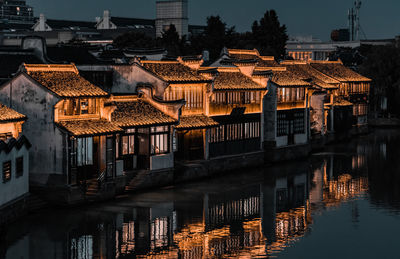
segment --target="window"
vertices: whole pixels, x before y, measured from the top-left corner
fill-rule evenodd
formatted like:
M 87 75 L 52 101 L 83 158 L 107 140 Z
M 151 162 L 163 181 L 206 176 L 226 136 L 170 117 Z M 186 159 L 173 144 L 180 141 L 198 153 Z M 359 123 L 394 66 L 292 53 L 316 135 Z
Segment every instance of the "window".
M 64 103 L 64 115 L 68 116 L 84 114 L 96 114 L 98 113 L 97 104 L 97 100 L 95 99 L 81 98 L 83 99 L 75 99 L 65 100 Z
M 367 104 L 354 104 L 353 107 L 353 115 L 356 116 L 363 116 L 367 115 L 368 109 L 368 108 Z
M 260 92 L 252 91 L 241 92 L 239 91 L 235 91 L 233 92 L 219 92 L 215 93 L 212 97 L 211 102 L 217 104 L 245 104 L 256 103 L 260 103 Z
M 305 99 L 305 88 L 298 87 L 296 88 L 278 88 L 277 96 L 278 102 L 295 102 L 304 101 Z
M 11 132 L 7 132 L 9 133 L 0 133 L 0 140 L 5 141 L 9 138 L 11 138 L 13 136 Z
M 289 123 L 287 119 L 287 114 L 282 112 L 278 111 L 277 116 L 277 136 L 283 136 L 288 135 L 288 129 Z
M 197 109 L 201 109 L 203 106 L 203 87 L 200 85 L 194 85 L 190 86 L 172 86 L 168 87 L 164 94 L 165 101 L 166 100 L 175 100 L 184 99 L 186 102 L 184 109 L 189 110 Z
M 125 133 L 127 135 L 122 136 L 122 155 L 134 154 L 135 152 L 135 131 L 136 133 L 135 129 L 127 129 Z
M 77 159 L 77 166 L 93 165 L 93 140 L 92 136 L 87 138 L 78 138 L 77 141 L 77 153 L 76 151 Z
M 16 159 L 16 177 L 20 177 L 23 176 L 24 170 L 24 160 L 22 156 L 17 158 Z
M 7 161 L 3 163 L 3 181 L 4 183 L 10 181 L 11 179 L 11 161 Z
M 234 141 L 246 139 L 259 138 L 260 136 L 260 122 L 256 121 L 254 122 L 247 122 L 231 124 L 222 125 L 216 128 L 210 129 L 210 134 L 209 143 L 213 143 L 222 142 L 226 140 L 229 141 Z M 225 129 L 226 131 L 226 137 L 225 134 Z
M 305 124 L 304 115 L 304 111 L 299 111 L 294 113 L 294 133 L 297 134 L 301 134 L 305 133 L 305 129 L 304 124 Z
M 169 151 L 169 126 L 159 126 L 157 127 L 151 127 L 151 154 L 154 155 L 168 153 Z
M 224 125 L 220 125 L 222 126 L 211 128 L 210 130 L 210 134 L 209 143 L 214 143 L 223 142 L 224 140 L 224 133 L 225 127 Z

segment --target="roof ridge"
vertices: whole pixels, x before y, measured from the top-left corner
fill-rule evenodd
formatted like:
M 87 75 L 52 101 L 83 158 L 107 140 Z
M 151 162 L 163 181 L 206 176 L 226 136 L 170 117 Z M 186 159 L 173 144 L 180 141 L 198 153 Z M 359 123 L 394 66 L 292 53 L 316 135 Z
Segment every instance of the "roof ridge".
M 77 68 L 74 63 L 68 64 L 27 64 L 23 63 L 23 67 L 25 71 L 29 74 L 31 72 L 73 72 L 77 74 L 79 74 L 79 72 Z
M 149 63 L 160 64 L 182 64 L 178 61 L 164 60 L 141 60 L 140 62 L 144 64 L 144 63 L 151 64 Z
M 259 56 L 259 58 L 263 59 L 261 60 L 265 60 L 268 61 L 266 60 L 270 61 L 275 60 L 275 57 L 273 56 Z
M 228 53 L 231 54 L 250 54 L 260 56 L 260 55 L 257 49 L 247 50 L 249 49 L 228 49 Z

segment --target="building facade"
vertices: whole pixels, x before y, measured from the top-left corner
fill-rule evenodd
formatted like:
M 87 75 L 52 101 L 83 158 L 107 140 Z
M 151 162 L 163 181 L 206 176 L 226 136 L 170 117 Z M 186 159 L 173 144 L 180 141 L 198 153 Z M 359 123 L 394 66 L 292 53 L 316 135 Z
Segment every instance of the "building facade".
M 1 168 L 0 181 L 0 226 L 10 221 L 16 220 L 18 216 L 23 214 L 26 210 L 26 199 L 29 194 L 29 150 L 31 146 L 28 140 L 22 133 L 22 124 L 26 121 L 26 116 L 19 113 L 0 103 L 0 164 Z

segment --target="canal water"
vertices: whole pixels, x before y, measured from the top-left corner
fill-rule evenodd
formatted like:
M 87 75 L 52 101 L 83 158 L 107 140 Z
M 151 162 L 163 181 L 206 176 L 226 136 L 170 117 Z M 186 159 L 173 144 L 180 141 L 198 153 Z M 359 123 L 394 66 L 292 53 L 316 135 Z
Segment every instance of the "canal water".
M 400 258 L 400 130 L 377 130 L 372 133 L 347 142 L 328 147 L 324 152 L 313 155 L 308 159 L 255 170 L 250 170 L 205 181 L 128 196 L 114 201 L 82 208 L 42 211 L 31 215 L 9 226 L 0 242 L 0 258 L 29 258 L 33 259 L 52 258 L 79 259 L 102 258 L 237 258 Z

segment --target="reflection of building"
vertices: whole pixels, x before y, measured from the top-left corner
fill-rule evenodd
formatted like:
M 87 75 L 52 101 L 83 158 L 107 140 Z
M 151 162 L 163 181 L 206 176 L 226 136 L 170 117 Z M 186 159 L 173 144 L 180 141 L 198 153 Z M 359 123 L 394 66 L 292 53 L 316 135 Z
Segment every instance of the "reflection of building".
M 359 169 L 362 173 L 365 168 L 366 164 L 363 162 L 365 158 L 365 154 L 359 153 L 351 157 L 342 157 L 343 162 L 341 167 L 335 167 L 336 163 L 334 163 L 334 157 L 327 157 L 320 166 L 318 166 L 314 169 L 312 182 L 315 187 L 310 190 L 310 201 L 313 206 L 322 207 L 320 206 L 327 207 L 336 206 L 343 202 L 347 201 L 360 195 L 367 192 L 368 188 L 368 179 L 365 175 L 353 176 L 346 172 L 352 172 L 356 173 Z

